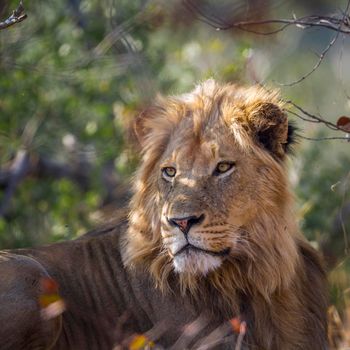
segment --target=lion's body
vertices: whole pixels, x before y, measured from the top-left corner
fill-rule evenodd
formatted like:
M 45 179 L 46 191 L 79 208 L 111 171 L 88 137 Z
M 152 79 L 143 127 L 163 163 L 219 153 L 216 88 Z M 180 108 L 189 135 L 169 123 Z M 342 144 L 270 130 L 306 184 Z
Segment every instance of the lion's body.
M 209 324 L 203 333 L 193 337 L 190 344 L 199 340 L 225 322 L 227 318 L 237 316 L 232 310 L 231 315 L 222 315 L 228 311 L 223 309 L 212 300 L 207 300 L 218 294 L 213 291 L 207 295 L 203 294 L 200 304 L 194 302 L 189 296 L 182 296 L 179 288 L 174 285 L 174 294 L 164 295 L 152 286 L 153 282 L 143 270 L 131 273 L 122 266 L 118 237 L 124 233 L 114 228 L 71 242 L 56 244 L 38 249 L 16 251 L 16 255 L 6 254 L 1 263 L 0 312 L 0 350 L 47 349 L 55 341 L 53 349 L 96 350 L 112 349 L 113 344 L 119 343 L 132 333 L 144 333 L 157 325 L 164 324 L 165 331 L 159 342 L 166 347 L 175 344 L 183 332 L 183 327 L 194 321 L 203 314 L 207 316 Z M 305 332 L 309 332 L 308 344 L 303 344 L 299 349 L 323 349 L 322 320 L 321 304 L 326 301 L 318 299 L 323 280 L 316 277 L 322 273 L 318 259 L 310 249 L 304 250 L 306 270 L 310 275 L 309 283 L 314 287 L 304 291 L 304 303 L 315 310 L 314 320 L 307 325 Z M 48 325 L 40 319 L 38 300 L 40 292 L 40 278 L 48 274 L 58 282 L 61 296 L 65 301 L 67 309 L 62 315 L 62 321 Z M 246 341 L 250 344 L 248 349 L 264 349 L 262 345 L 254 348 L 254 344 L 261 344 L 255 337 L 254 304 L 264 318 L 264 327 L 259 332 L 270 331 L 262 334 L 267 344 L 273 341 L 274 335 L 281 324 L 271 324 L 271 311 L 277 312 L 264 303 L 254 302 L 246 296 L 240 299 L 240 312 L 249 325 Z M 227 349 L 233 348 L 235 337 L 226 331 L 228 341 Z M 290 317 L 287 309 L 278 315 L 287 324 Z M 15 258 L 15 268 L 7 263 Z M 278 344 L 265 349 L 281 349 Z M 291 337 L 300 331 L 290 329 Z M 223 344 L 219 343 L 218 349 L 226 349 Z M 316 332 L 317 337 L 310 336 Z M 306 272 L 303 268 L 301 276 Z M 293 349 L 298 347 L 284 347 Z M 120 325 L 121 331 L 117 332 Z M 28 255 L 32 258 L 27 260 Z
M 0 267 L 1 275 L 18 274 L 17 280 L 0 279 L 0 305 L 7 315 L 13 314 L 14 323 L 0 331 L 0 349 L 7 349 L 3 339 L 20 349 L 26 336 L 50 345 L 57 338 L 54 349 L 107 349 L 122 341 L 121 334 L 143 332 L 153 328 L 153 336 L 166 347 L 175 343 L 174 349 L 185 349 L 186 331 L 178 341 L 185 325 L 197 319 L 206 325 L 189 343 L 191 347 L 204 335 L 219 338 L 218 349 L 231 348 L 237 338 L 233 333 L 228 337 L 227 321 L 237 317 L 247 325 L 243 349 L 301 350 L 326 349 L 326 310 L 327 304 L 325 276 L 317 254 L 300 235 L 293 212 L 293 201 L 289 191 L 284 161 L 292 132 L 277 95 L 257 88 L 244 89 L 229 85 L 221 87 L 209 80 L 189 95 L 160 100 L 137 121 L 136 130 L 143 148 L 143 159 L 135 180 L 135 193 L 131 202 L 131 212 L 128 225 L 99 234 L 90 234 L 78 240 L 36 249 L 16 252 L 34 259 L 30 262 L 23 258 L 29 267 L 14 269 L 20 258 L 5 258 Z M 67 309 L 62 316 L 46 324 L 40 321 L 37 299 L 41 291 L 36 281 L 47 274 L 58 282 L 60 294 L 66 303 Z M 28 325 L 27 329 L 21 329 L 22 339 L 11 340 L 8 335 L 17 324 Z M 20 309 L 29 300 L 32 306 L 20 323 Z M 5 303 L 14 296 L 20 302 L 13 308 Z M 30 319 L 39 319 L 37 329 L 30 328 Z M 5 322 L 0 313 L 0 325 Z
M 171 294 L 165 296 L 153 286 L 153 282 L 144 270 L 131 273 L 124 268 L 121 258 L 119 239 L 125 232 L 125 226 L 93 232 L 75 241 L 61 243 L 36 249 L 26 249 L 2 255 L 0 267 L 1 274 L 0 295 L 0 350 L 27 350 L 52 348 L 62 350 L 105 350 L 112 349 L 114 345 L 119 344 L 135 333 L 141 334 L 154 328 L 162 328 L 162 336 L 158 343 L 168 348 L 176 342 L 183 332 L 183 327 L 198 318 L 207 308 L 197 308 L 189 298 Z M 40 278 L 49 276 L 58 282 L 60 295 L 66 304 L 66 311 L 61 315 L 62 319 L 52 324 L 40 320 L 40 308 L 38 300 L 41 293 Z M 206 331 L 213 330 L 225 321 L 219 313 L 210 323 Z M 202 338 L 204 334 L 202 332 L 191 339 L 192 343 Z

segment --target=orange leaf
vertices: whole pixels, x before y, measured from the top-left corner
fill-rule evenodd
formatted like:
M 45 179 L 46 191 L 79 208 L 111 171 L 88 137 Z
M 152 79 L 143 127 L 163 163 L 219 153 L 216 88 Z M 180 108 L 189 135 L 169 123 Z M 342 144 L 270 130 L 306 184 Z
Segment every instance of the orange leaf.
M 49 277 L 45 277 L 40 279 L 41 287 L 41 293 L 39 296 L 39 301 L 40 305 L 42 308 L 46 308 L 50 305 L 57 302 L 62 300 L 58 292 L 58 285 L 56 281 Z
M 61 300 L 60 296 L 57 294 L 43 294 L 39 296 L 39 302 L 42 308 L 44 308 L 57 301 Z
M 240 329 L 241 323 L 239 318 L 237 317 L 230 320 L 230 321 L 232 328 L 235 333 L 240 333 Z
M 150 347 L 154 347 L 154 343 L 148 339 L 145 335 L 141 334 L 142 335 L 137 335 L 134 337 L 129 345 L 129 350 L 140 350 L 147 346 Z

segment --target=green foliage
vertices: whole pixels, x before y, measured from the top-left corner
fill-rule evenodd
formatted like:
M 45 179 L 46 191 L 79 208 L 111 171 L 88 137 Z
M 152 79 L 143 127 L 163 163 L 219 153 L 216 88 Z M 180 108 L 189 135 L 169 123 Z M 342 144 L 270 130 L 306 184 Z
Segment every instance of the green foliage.
M 113 164 L 120 185 L 129 177 L 135 166 L 135 156 L 124 147 L 125 115 L 132 116 L 137 108 L 147 103 L 157 91 L 185 91 L 192 87 L 194 82 L 214 74 L 226 79 L 239 76 L 245 44 L 233 45 L 227 36 L 220 39 L 207 27 L 198 28 L 197 22 L 176 25 L 166 7 L 151 2 L 119 0 L 118 6 L 92 0 L 63 2 L 55 0 L 48 2 L 24 3 L 29 19 L 0 33 L 1 50 L 0 65 L 1 116 L 0 121 L 0 165 L 11 164 L 19 148 L 26 150 L 34 164 L 36 158 L 41 157 L 66 167 L 79 168 L 87 180 L 85 185 L 69 177 L 62 178 L 58 175 L 42 176 L 35 172 L 17 185 L 0 226 L 0 247 L 24 246 L 76 236 L 93 226 L 92 214 L 99 208 L 111 189 L 103 187 L 103 175 L 106 165 Z M 18 5 L 13 1 L 9 9 Z M 205 54 L 206 61 L 199 60 Z
M 260 77 L 265 80 L 290 81 L 305 73 L 315 63 L 308 51 L 290 50 L 298 45 L 297 40 L 302 41 L 300 47 L 317 43 L 317 50 L 330 37 L 328 33 L 314 32 L 306 42 L 296 28 L 276 38 L 244 35 L 240 32 L 219 32 L 198 21 L 183 8 L 180 2 L 130 1 L 126 0 L 106 2 L 94 0 L 68 1 L 48 1 L 24 2 L 28 19 L 0 33 L 0 169 L 6 169 L 21 148 L 27 151 L 33 164 L 42 158 L 69 170 L 73 175 L 60 175 L 57 169 L 49 174 L 32 170 L 17 186 L 0 224 L 0 247 L 17 247 L 75 237 L 94 225 L 95 214 L 114 192 L 115 188 L 127 182 L 137 163 L 137 156 L 125 144 L 126 126 L 134 114 L 151 100 L 158 91 L 165 93 L 180 93 L 191 89 L 195 82 L 214 76 L 217 80 L 248 82 Z M 344 184 L 350 167 L 349 152 L 339 152 L 334 144 L 309 143 L 296 155 L 302 165 L 296 163 L 297 187 L 302 217 L 302 227 L 308 238 L 320 242 L 330 241 L 337 253 L 344 248 L 344 239 L 337 239 L 333 224 L 342 206 L 349 202 L 349 192 Z M 332 111 L 334 117 L 346 108 L 339 101 L 339 89 L 329 88 L 324 82 L 335 76 L 331 66 L 327 66 L 306 80 L 305 84 L 286 89 L 283 94 L 312 109 L 315 105 L 326 112 Z M 0 178 L 0 203 L 6 194 Z M 336 105 L 318 97 L 326 94 L 328 100 L 336 99 Z M 13 0 L 9 5 L 8 10 L 16 7 L 18 2 Z M 307 130 L 310 125 L 303 123 L 305 133 L 314 133 Z M 106 179 L 112 176 L 112 181 L 106 186 Z M 310 11 L 299 4 L 297 9 Z M 119 196 L 112 196 L 116 202 Z
M 350 200 L 350 159 L 347 153 L 342 152 L 341 147 L 337 147 L 339 152 L 338 157 L 332 157 L 332 153 L 322 144 L 318 144 L 307 147 L 304 151 L 300 173 L 300 180 L 297 187 L 297 193 L 301 207 L 302 217 L 302 225 L 303 231 L 309 240 L 313 240 L 323 244 L 327 244 L 330 250 L 339 257 L 345 255 L 346 243 L 350 237 L 350 222 L 349 218 L 345 213 L 340 217 L 346 206 L 349 206 Z M 348 147 L 345 143 L 345 148 Z

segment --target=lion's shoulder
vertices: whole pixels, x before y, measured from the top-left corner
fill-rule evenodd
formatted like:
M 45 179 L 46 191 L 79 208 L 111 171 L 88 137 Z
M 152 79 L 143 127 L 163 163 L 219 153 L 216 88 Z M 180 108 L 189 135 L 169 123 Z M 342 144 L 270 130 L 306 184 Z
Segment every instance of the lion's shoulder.
M 78 240 L 91 239 L 89 238 L 99 237 L 112 234 L 117 234 L 119 235 L 127 230 L 127 222 L 126 218 L 122 218 L 124 219 L 116 221 L 114 220 L 109 222 L 101 225 L 96 228 L 89 231 L 84 234 L 78 238 L 76 239 Z

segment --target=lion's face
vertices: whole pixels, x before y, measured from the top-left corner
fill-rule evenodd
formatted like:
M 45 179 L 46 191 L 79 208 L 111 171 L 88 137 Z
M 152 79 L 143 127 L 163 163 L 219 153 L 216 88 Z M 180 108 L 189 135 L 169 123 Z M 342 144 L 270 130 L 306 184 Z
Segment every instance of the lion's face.
M 233 288 L 256 288 L 262 294 L 266 296 L 280 286 L 288 284 L 294 272 L 297 256 L 294 235 L 297 231 L 294 221 L 289 220 L 292 200 L 288 190 L 286 171 L 283 164 L 291 137 L 291 130 L 277 94 L 257 87 L 241 88 L 231 85 L 220 86 L 211 80 L 201 85 L 190 94 L 157 100 L 156 104 L 141 114 L 135 123 L 135 131 L 142 147 L 142 161 L 136 175 L 124 261 L 129 265 L 143 264 L 155 278 L 158 284 L 165 288 L 168 278 L 175 269 L 184 288 L 194 289 L 203 276 L 230 298 Z
M 162 243 L 173 261 L 175 270 L 180 273 L 185 271 L 197 274 L 204 274 L 220 266 L 229 255 L 234 255 L 237 243 L 247 222 L 252 219 L 256 211 L 256 194 L 259 189 L 259 178 L 252 178 L 246 175 L 259 172 L 259 162 L 254 158 L 254 154 L 244 154 L 234 141 L 225 125 L 212 125 L 208 124 L 200 139 L 195 138 L 191 129 L 179 125 L 179 134 L 174 134 L 161 160 L 159 168 L 158 189 L 160 194 L 161 226 Z

